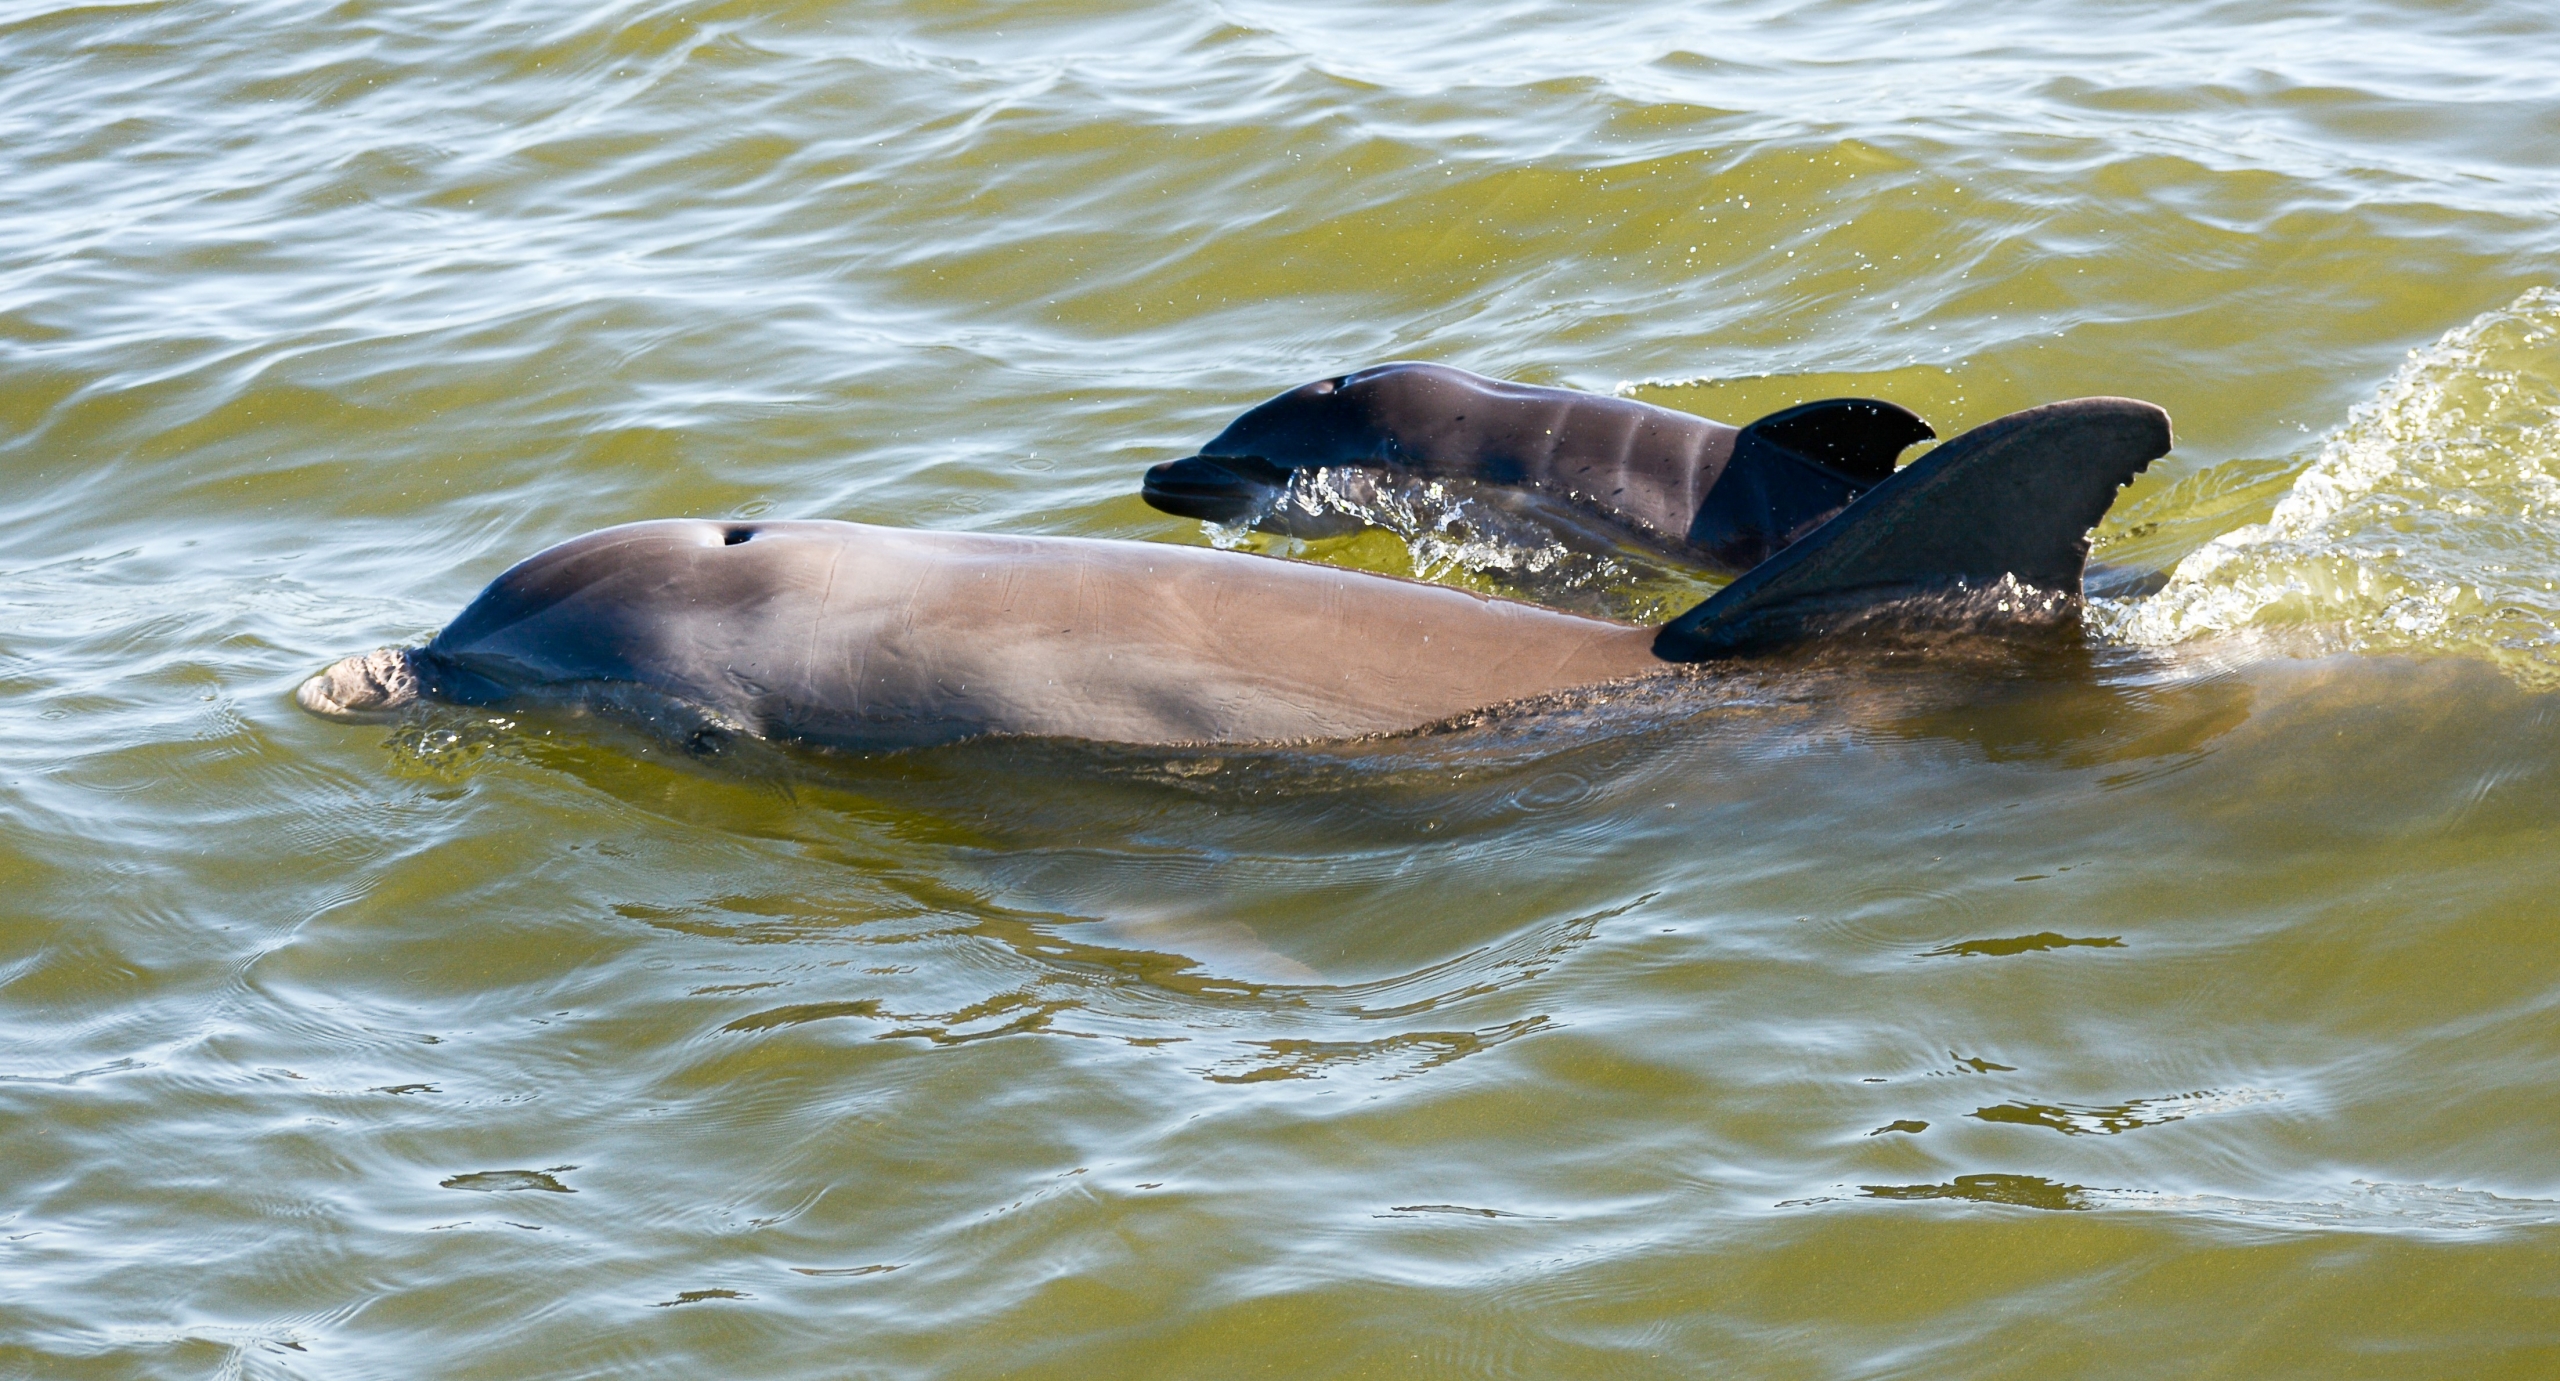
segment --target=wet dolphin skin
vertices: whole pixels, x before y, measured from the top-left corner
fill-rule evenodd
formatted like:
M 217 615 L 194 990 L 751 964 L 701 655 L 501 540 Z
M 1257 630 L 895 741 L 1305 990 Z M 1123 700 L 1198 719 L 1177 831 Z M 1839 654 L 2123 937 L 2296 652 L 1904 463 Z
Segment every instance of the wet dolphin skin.
M 2124 483 L 2171 445 L 2167 414 L 2135 400 L 2093 398 L 2035 408 L 1979 427 L 1891 476 L 1815 531 L 1662 629 L 1584 617 L 1401 579 L 1231 552 L 1126 541 L 927 532 L 836 522 L 656 521 L 608 529 L 549 548 L 501 575 L 427 646 L 348 657 L 304 683 L 297 698 L 317 714 L 354 718 L 395 712 L 422 698 L 474 703 L 643 696 L 696 717 L 700 729 L 856 749 L 916 746 L 994 733 L 1137 743 L 1246 743 L 1346 737 L 1411 729 L 1478 708 L 1870 626 L 1879 615 L 2048 623 L 2076 607 L 2091 528 Z

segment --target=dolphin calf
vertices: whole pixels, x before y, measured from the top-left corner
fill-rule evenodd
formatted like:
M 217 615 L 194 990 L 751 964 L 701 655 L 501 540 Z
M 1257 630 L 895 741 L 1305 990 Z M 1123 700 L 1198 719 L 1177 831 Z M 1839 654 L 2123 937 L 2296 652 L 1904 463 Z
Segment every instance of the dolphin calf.
M 2030 409 L 1972 430 L 1877 484 L 1834 518 L 1660 629 L 1586 617 L 1390 577 L 1233 552 L 1126 541 L 927 532 L 826 521 L 652 521 L 605 529 L 542 551 L 499 576 L 428 644 L 347 657 L 304 682 L 297 701 L 322 716 L 370 719 L 427 698 L 465 704 L 560 701 L 628 712 L 703 749 L 738 733 L 848 750 L 912 747 L 998 733 L 1142 744 L 1270 743 L 1397 733 L 1495 705 L 1817 638 L 1855 637 L 1885 627 L 2054 623 L 2076 612 L 2090 531 L 2120 487 L 2172 445 L 2167 414 L 2133 399 L 2090 398 Z
M 1729 573 L 1747 570 L 1810 531 L 1889 475 L 1904 448 L 1937 435 L 1923 420 L 1893 404 L 1867 399 L 1830 399 L 1791 407 L 1740 428 L 1627 399 L 1500 381 L 1437 364 L 1388 363 L 1293 388 L 1245 412 L 1193 456 L 1154 466 L 1145 476 L 1141 495 L 1159 510 L 1215 522 L 1244 521 L 1299 536 L 1333 536 L 1337 525 L 1281 502 L 1293 474 L 1337 467 L 1373 467 L 1531 491 L 1599 522 L 1609 535 Z

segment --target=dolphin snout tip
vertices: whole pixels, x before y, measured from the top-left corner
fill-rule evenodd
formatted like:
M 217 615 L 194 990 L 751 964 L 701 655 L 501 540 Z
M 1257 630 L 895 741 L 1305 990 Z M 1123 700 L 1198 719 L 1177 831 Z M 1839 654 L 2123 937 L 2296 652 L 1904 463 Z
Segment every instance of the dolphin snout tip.
M 293 697 L 303 709 L 321 717 L 344 722 L 363 722 L 390 718 L 421 698 L 422 684 L 410 649 L 386 648 L 342 659 L 303 681 Z
M 1147 470 L 1142 486 L 1142 498 L 1153 507 L 1172 514 L 1214 522 L 1231 522 L 1257 515 L 1275 499 L 1287 476 L 1281 471 L 1279 485 L 1268 479 L 1238 473 L 1239 465 L 1270 469 L 1249 458 L 1194 456 L 1160 464 Z

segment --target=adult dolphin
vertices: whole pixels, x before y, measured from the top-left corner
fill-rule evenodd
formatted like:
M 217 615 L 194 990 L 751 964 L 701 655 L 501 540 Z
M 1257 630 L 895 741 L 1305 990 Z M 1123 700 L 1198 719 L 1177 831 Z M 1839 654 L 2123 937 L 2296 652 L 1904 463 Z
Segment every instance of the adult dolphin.
M 1805 534 L 1890 475 L 1902 450 L 1937 434 L 1913 413 L 1876 399 L 1828 399 L 1787 408 L 1741 428 L 1627 399 L 1494 380 L 1445 366 L 1399 361 L 1295 387 L 1243 413 L 1194 456 L 1154 466 L 1145 476 L 1141 495 L 1159 510 L 1216 522 L 1255 519 L 1260 526 L 1304 536 L 1328 535 L 1281 501 L 1293 474 L 1336 467 L 1374 467 L 1532 491 L 1599 521 L 1607 534 L 1730 573 L 1747 570 Z
M 1882 482 L 1834 519 L 1661 629 L 1583 617 L 1394 578 L 1232 552 L 1123 541 L 923 532 L 832 522 L 649 521 L 592 533 L 544 551 L 502 574 L 428 645 L 345 658 L 302 684 L 299 703 L 324 716 L 367 719 L 427 698 L 471 704 L 550 700 L 636 708 L 662 727 L 715 740 L 733 732 L 857 750 L 917 746 L 988 734 L 1042 735 L 1141 744 L 1218 744 L 1338 738 L 1408 730 L 1481 708 L 1699 661 L 1872 628 L 1884 617 L 1996 623 L 2063 619 L 2076 607 L 2091 529 L 2120 487 L 2172 444 L 2167 414 L 2132 399 L 2090 398 L 2028 410 L 1973 430 Z

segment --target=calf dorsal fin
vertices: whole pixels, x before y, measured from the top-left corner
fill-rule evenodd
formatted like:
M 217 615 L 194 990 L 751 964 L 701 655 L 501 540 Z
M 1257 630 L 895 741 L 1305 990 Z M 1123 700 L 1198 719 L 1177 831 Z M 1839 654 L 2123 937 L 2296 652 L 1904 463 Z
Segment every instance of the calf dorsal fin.
M 1919 441 L 1934 439 L 1937 433 L 1911 411 L 1879 399 L 1837 398 L 1805 403 L 1764 416 L 1743 428 L 1736 441 L 1736 459 L 1755 445 L 1779 450 L 1795 460 L 1815 464 L 1864 489 L 1892 475 L 1901 452 Z
M 1748 571 L 1816 527 L 1892 473 L 1898 455 L 1911 444 L 1936 437 L 1935 431 L 1909 410 L 1880 400 L 1839 398 L 1801 404 L 1762 417 L 1737 432 L 1731 455 L 1702 496 L 1686 532 L 1686 542 L 1729 570 Z
M 2137 400 L 2099 397 L 2057 403 L 2010 415 L 1966 433 L 1883 480 L 1841 512 L 1661 630 L 1655 650 L 1667 659 L 1689 661 L 1816 638 L 1900 601 L 1992 589 L 2005 580 L 2048 597 L 2045 605 L 2078 602 L 2091 530 L 2121 487 L 2173 444 L 2166 412 Z

